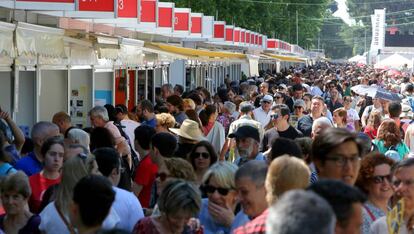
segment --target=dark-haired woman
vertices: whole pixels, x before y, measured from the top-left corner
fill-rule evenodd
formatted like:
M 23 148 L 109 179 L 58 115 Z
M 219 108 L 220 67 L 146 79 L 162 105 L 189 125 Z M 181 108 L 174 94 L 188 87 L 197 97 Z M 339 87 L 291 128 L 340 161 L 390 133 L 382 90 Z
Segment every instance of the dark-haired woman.
M 200 186 L 201 185 L 204 174 L 206 173 L 210 166 L 216 162 L 218 157 L 212 145 L 207 141 L 201 141 L 195 145 L 193 149 L 189 155 L 189 160 L 194 169 L 195 172 L 197 177 L 197 182 Z
M 44 192 L 51 186 L 60 183 L 61 179 L 61 175 L 60 170 L 63 164 L 64 151 L 64 147 L 63 140 L 59 137 L 53 137 L 46 140 L 41 149 L 41 154 L 43 157 L 43 168 L 41 172 L 37 174 L 30 176 L 29 180 L 32 191 L 32 193 L 29 201 L 30 209 L 33 213 L 39 213 L 42 199 Z
M 374 221 L 387 214 L 389 202 L 394 193 L 393 187 L 391 182 L 392 176 L 391 169 L 394 164 L 393 160 L 377 152 L 369 154 L 362 159 L 359 174 L 355 185 L 367 194 L 368 200 L 363 206 L 362 212 L 363 216 L 363 223 L 361 227 L 361 233 L 366 234 L 370 233 L 370 226 Z
M 395 121 L 391 119 L 387 119 L 382 122 L 379 128 L 377 137 L 374 141 L 374 143 L 377 147 L 379 152 L 386 155 L 389 153 L 387 152 L 392 150 L 398 152 L 400 158 L 395 160 L 399 161 L 403 159 L 410 152 L 407 146 L 401 139 L 400 131 Z
M 218 115 L 217 112 L 216 107 L 213 105 L 207 105 L 204 110 L 201 111 L 199 115 L 201 122 L 203 126 L 203 130 L 204 134 L 213 147 L 215 151 L 215 152 L 219 154 L 224 144 L 225 138 L 225 132 L 224 128 L 220 123 L 216 121 Z

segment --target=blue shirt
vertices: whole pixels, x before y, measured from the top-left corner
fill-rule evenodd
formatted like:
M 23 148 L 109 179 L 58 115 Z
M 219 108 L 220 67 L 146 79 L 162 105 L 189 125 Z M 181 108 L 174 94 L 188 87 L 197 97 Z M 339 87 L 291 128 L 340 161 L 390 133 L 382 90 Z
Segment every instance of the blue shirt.
M 202 226 L 204 227 L 204 233 L 207 234 L 213 234 L 218 233 L 223 234 L 230 233 L 230 227 L 226 227 L 222 225 L 215 222 L 209 213 L 208 208 L 208 199 L 202 199 L 202 206 L 198 217 Z
M 2 163 L 4 164 L 0 166 L 0 176 L 5 176 L 12 173 L 14 173 L 17 171 L 8 163 Z
M 143 121 L 142 124 L 150 126 L 154 128 L 156 127 L 156 119 L 154 118 L 152 119 Z
M 243 210 L 240 210 L 235 217 L 231 226 L 231 232 L 232 234 L 234 230 L 242 226 L 251 221 L 251 219 L 245 214 Z
M 256 160 L 266 160 L 266 158 L 263 153 L 259 152 L 255 159 Z M 238 156 L 233 163 L 237 165 L 239 165 L 241 158 L 242 157 Z
M 15 166 L 16 169 L 18 170 L 22 170 L 28 176 L 39 173 L 42 170 L 43 166 L 41 162 L 37 159 L 34 153 L 35 152 L 31 152 L 25 157 L 24 157 L 17 162 Z

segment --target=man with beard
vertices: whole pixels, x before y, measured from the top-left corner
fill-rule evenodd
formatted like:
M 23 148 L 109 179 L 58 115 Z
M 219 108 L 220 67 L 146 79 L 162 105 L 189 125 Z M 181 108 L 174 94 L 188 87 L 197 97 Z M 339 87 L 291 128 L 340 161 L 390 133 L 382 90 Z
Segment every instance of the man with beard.
M 233 162 L 237 165 L 240 166 L 246 162 L 252 160 L 265 160 L 265 156 L 259 151 L 260 140 L 259 131 L 254 127 L 247 125 L 246 126 L 242 126 L 237 129 L 237 131 L 229 135 L 229 138 L 236 138 L 236 146 L 238 154 L 237 159 Z

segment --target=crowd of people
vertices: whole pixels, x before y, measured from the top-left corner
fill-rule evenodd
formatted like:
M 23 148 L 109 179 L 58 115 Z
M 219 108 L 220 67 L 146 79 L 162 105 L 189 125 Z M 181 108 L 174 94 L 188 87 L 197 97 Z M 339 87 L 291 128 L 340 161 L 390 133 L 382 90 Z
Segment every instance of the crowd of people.
M 130 111 L 124 104 L 96 106 L 89 111 L 90 127 L 82 129 L 74 126 L 68 113 L 58 112 L 47 121 L 41 121 L 32 126 L 30 136 L 25 136 L 7 112 L 0 110 L 0 189 L 1 196 L 0 229 L 5 233 L 147 233 L 151 234 L 208 233 L 334 234 L 404 234 L 414 232 L 414 75 L 404 72 L 397 75 L 380 70 L 348 64 L 319 63 L 308 67 L 292 67 L 281 72 L 262 71 L 258 77 L 233 81 L 227 79 L 213 94 L 203 87 L 185 91 L 181 85 L 164 84 L 157 93 L 156 104 L 144 99 Z

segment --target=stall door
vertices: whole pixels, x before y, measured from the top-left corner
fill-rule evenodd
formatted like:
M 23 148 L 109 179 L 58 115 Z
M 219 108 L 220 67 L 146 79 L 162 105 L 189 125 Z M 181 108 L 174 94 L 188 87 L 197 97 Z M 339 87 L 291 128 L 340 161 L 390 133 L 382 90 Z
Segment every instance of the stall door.
M 80 128 L 86 127 L 88 123 L 88 111 L 93 107 L 92 98 L 92 79 L 93 75 L 91 69 L 81 69 L 77 70 L 70 70 L 70 115 L 72 119 L 72 124 Z
M 125 69 L 117 69 L 119 70 L 115 70 L 115 104 L 121 104 L 126 105 L 127 99 L 127 76 L 127 70 Z
M 19 97 L 18 104 L 18 111 L 16 115 L 17 124 L 22 127 L 30 130 L 35 123 L 36 115 L 36 110 L 35 112 L 36 107 L 35 102 L 36 98 L 35 85 L 36 81 L 35 78 L 36 76 L 34 71 L 19 71 L 19 88 L 18 99 Z
M 11 72 L 0 72 L 0 108 L 4 111 L 9 112 L 7 113 L 12 113 L 12 96 L 14 92 L 12 92 L 13 90 L 11 74 Z
M 136 103 L 135 102 L 135 83 L 135 79 L 136 71 L 134 70 L 128 70 L 129 77 L 128 75 L 129 82 L 128 87 L 129 91 L 128 95 L 128 110 L 132 110 Z
M 138 101 L 140 101 L 146 99 L 147 97 L 146 88 L 145 90 L 146 84 L 146 70 L 138 70 L 137 72 L 138 76 L 137 93 L 138 97 Z
M 154 104 L 155 100 L 155 96 L 154 89 L 155 91 L 154 82 L 154 70 L 150 69 L 148 69 L 147 72 L 147 92 L 148 94 L 147 99 L 153 102 Z
M 68 87 L 67 70 L 41 70 L 41 91 L 39 99 L 39 121 L 51 121 L 54 114 L 61 111 L 68 112 Z M 79 104 L 79 110 L 82 112 L 87 112 L 86 108 L 82 100 Z
M 106 104 L 113 104 L 113 72 L 96 72 L 95 75 L 95 90 L 94 97 L 95 101 L 94 106 L 103 106 Z

